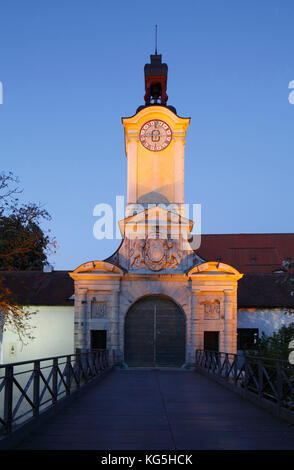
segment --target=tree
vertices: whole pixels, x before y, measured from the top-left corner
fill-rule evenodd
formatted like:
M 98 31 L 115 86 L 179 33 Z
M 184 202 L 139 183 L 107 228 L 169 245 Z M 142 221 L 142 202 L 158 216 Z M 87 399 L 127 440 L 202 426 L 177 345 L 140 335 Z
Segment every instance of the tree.
M 1 342 L 1 336 L 4 330 L 8 325 L 14 329 L 22 342 L 26 339 L 32 338 L 28 320 L 32 314 L 25 306 L 19 304 L 18 300 L 10 290 L 5 286 L 4 275 L 1 276 L 1 270 L 23 270 L 42 269 L 43 265 L 47 262 L 47 255 L 51 252 L 56 250 L 56 243 L 55 239 L 44 233 L 40 227 L 40 223 L 45 220 L 47 221 L 51 220 L 50 214 L 39 204 L 28 203 L 26 204 L 20 203 L 19 196 L 22 192 L 19 186 L 19 180 L 11 172 L 0 174 L 0 344 Z
M 273 333 L 272 336 L 266 335 L 263 331 L 261 336 L 258 340 L 258 355 L 277 359 L 283 359 L 288 360 L 289 354 L 290 354 L 289 347 L 290 342 L 294 339 L 294 323 L 292 323 L 287 326 L 283 325 L 278 331 Z
M 13 215 L 9 217 L 0 217 L 0 270 L 38 270 L 42 269 L 43 265 L 47 260 L 46 252 L 45 252 L 48 242 L 48 236 L 45 236 L 40 227 L 34 221 L 28 221 L 25 225 L 18 216 Z

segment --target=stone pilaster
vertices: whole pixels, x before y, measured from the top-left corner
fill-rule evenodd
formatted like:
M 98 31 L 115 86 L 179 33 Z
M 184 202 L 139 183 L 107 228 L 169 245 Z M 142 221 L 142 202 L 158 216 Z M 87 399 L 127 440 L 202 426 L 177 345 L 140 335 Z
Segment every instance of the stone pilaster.
M 199 297 L 200 291 L 198 290 L 192 290 L 192 298 L 191 303 L 192 301 L 191 318 L 191 344 L 194 350 L 194 354 L 196 349 L 203 349 L 203 333 L 202 322 L 203 320 L 199 301 Z
M 237 337 L 237 319 L 235 310 L 236 310 L 235 300 L 236 292 L 233 290 L 224 290 L 224 352 L 233 353 L 235 354 L 237 350 L 237 343 L 236 345 Z
M 128 158 L 127 189 L 127 204 L 133 204 L 137 202 L 137 144 L 137 132 L 133 130 L 129 130 L 127 134 L 127 138 L 126 145 Z
M 120 363 L 122 354 L 120 348 L 120 327 L 119 296 L 119 292 L 120 291 L 116 290 L 111 292 L 110 297 L 109 307 L 110 327 L 110 334 L 109 341 L 107 346 L 109 349 L 114 351 L 114 355 L 115 363 Z
M 89 343 L 88 320 L 87 290 L 86 288 L 84 289 L 76 289 L 75 306 L 75 350 L 78 349 L 84 351 L 90 347 Z
M 174 133 L 173 137 L 175 142 L 174 145 L 175 150 L 174 151 L 174 201 L 179 204 L 184 202 L 184 159 L 185 137 L 185 131 L 179 131 Z

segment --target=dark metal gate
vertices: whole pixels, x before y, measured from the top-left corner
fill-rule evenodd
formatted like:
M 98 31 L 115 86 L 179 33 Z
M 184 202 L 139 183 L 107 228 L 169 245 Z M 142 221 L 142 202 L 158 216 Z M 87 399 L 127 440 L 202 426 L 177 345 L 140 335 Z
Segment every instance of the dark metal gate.
M 162 297 L 150 296 L 142 299 L 135 303 L 130 309 L 126 316 L 125 325 L 125 362 L 128 366 L 137 367 L 163 366 L 180 367 L 185 363 L 185 345 L 186 327 L 184 314 L 178 306 L 171 300 Z

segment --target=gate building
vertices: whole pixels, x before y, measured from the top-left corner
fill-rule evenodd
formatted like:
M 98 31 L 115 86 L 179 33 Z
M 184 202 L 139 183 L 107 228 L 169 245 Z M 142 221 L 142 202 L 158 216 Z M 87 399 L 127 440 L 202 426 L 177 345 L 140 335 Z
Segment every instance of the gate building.
M 206 262 L 198 253 L 198 236 L 191 234 L 194 222 L 186 215 L 184 200 L 184 156 L 186 133 L 191 119 L 178 116 L 175 107 L 167 105 L 167 65 L 162 63 L 161 54 L 150 55 L 150 63 L 145 65 L 145 104 L 139 107 L 133 116 L 122 118 L 125 136 L 125 150 L 128 161 L 127 170 L 127 201 L 125 218 L 119 222 L 122 242 L 116 252 L 105 260 L 97 260 L 86 262 L 70 273 L 75 285 L 75 348 L 80 350 L 106 348 L 114 350 L 116 363 L 130 367 L 147 367 L 162 366 L 179 367 L 191 365 L 194 361 L 195 349 L 206 349 L 237 353 L 237 284 L 242 275 L 233 267 L 218 260 Z

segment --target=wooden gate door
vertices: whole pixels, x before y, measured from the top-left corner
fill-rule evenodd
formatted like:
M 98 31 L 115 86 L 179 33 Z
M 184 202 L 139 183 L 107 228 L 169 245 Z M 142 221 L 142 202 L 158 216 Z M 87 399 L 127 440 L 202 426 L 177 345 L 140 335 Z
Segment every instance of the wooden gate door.
M 143 367 L 166 366 L 181 367 L 185 362 L 185 337 L 186 328 L 184 315 L 179 307 L 172 301 L 168 299 L 154 296 L 142 298 L 132 306 L 127 314 L 125 322 L 125 361 L 128 366 L 136 367 L 140 366 Z

